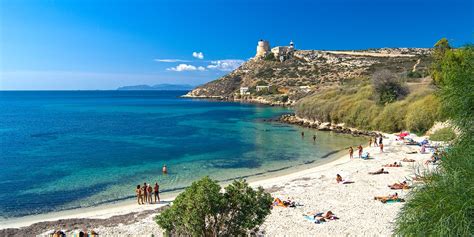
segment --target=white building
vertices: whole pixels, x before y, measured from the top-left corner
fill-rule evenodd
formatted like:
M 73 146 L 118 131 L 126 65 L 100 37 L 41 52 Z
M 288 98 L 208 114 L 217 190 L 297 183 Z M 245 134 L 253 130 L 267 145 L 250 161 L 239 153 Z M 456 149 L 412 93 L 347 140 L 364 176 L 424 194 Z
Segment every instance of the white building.
M 249 95 L 250 94 L 249 89 L 248 87 L 240 87 L 240 94 L 243 95 Z
M 294 43 L 292 40 L 289 45 L 290 46 L 278 46 L 271 49 L 271 52 L 274 54 L 275 58 L 280 59 L 280 61 L 282 61 L 286 58 L 295 50 L 294 47 Z
M 269 90 L 269 86 L 267 85 L 263 86 L 256 86 L 256 90 L 257 92 L 265 90 Z
M 270 51 L 270 46 L 268 41 L 263 40 L 259 40 L 258 43 L 255 57 L 258 58 L 262 58 L 266 56 Z

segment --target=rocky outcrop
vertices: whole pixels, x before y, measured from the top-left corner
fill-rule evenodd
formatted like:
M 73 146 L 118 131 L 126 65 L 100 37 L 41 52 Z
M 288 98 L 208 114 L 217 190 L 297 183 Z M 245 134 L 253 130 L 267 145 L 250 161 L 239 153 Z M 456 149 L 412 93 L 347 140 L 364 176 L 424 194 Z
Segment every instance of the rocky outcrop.
M 372 131 L 368 131 L 345 127 L 344 124 L 333 124 L 329 122 L 312 121 L 307 119 L 297 117 L 295 114 L 286 114 L 277 119 L 278 123 L 279 122 L 290 124 L 316 129 L 322 131 L 332 131 L 338 133 L 351 134 L 357 136 L 379 136 L 382 134 Z

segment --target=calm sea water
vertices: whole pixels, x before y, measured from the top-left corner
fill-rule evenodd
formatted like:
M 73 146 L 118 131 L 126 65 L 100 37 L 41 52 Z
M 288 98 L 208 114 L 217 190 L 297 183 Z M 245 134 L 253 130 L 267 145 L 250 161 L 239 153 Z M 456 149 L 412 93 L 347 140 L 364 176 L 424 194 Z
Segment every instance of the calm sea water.
M 304 165 L 323 159 L 327 154 L 361 142 L 360 138 L 321 132 L 317 133 L 318 139 L 314 144 L 311 137 L 316 132 L 292 126 L 262 121 L 290 111 L 284 108 L 233 103 L 186 99 L 179 98 L 182 92 L 132 91 L 2 92 L 0 98 L 0 216 L 6 218 L 95 205 L 133 198 L 135 185 L 145 182 L 159 182 L 163 192 L 182 189 L 195 180 L 206 175 L 222 181 L 240 177 L 250 178 L 256 175 L 283 170 L 292 167 Z M 161 168 L 164 163 L 169 167 L 169 175 L 161 175 Z M 299 133 L 304 130 L 307 135 L 303 140 Z

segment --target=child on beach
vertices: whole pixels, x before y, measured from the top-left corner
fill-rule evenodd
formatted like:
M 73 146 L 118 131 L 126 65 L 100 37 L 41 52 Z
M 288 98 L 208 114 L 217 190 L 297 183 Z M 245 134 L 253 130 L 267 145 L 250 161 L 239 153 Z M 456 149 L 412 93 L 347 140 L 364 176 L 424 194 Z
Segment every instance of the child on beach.
M 354 151 L 352 147 L 349 147 L 349 153 L 350 159 L 353 159 L 353 153 Z

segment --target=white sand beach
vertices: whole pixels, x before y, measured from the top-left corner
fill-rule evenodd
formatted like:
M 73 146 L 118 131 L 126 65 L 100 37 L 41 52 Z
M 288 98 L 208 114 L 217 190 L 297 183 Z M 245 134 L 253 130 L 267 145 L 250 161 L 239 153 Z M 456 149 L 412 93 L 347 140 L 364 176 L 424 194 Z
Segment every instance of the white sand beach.
M 378 147 L 368 147 L 364 148 L 373 159 L 364 160 L 356 158 L 351 160 L 347 154 L 331 162 L 316 167 L 282 176 L 251 182 L 252 187 L 262 186 L 271 192 L 273 197 L 277 197 L 283 200 L 290 199 L 302 205 L 294 208 L 275 207 L 261 227 L 261 233 L 267 236 L 290 236 L 299 235 L 303 236 L 316 235 L 387 236 L 391 235 L 394 221 L 404 203 L 390 203 L 384 204 L 379 201 L 374 200 L 374 196 L 382 196 L 397 193 L 403 199 L 409 190 L 390 190 L 387 185 L 406 180 L 414 176 L 415 169 L 425 169 L 430 167 L 423 164 L 429 158 L 431 154 L 406 154 L 410 151 L 418 151 L 419 146 L 408 146 L 399 141 L 395 141 L 395 136 L 386 134 L 384 151 L 382 154 Z M 81 218 L 81 222 L 87 223 L 87 219 L 104 220 L 116 217 L 114 221 L 106 222 L 102 226 L 98 220 L 93 229 L 102 236 L 162 236 L 162 231 L 153 220 L 157 209 L 168 204 L 158 205 L 138 205 L 133 201 L 117 206 L 108 206 L 55 213 L 33 218 L 25 218 L 9 222 L 1 222 L 0 229 L 24 227 L 40 221 L 52 221 L 45 224 L 51 225 L 51 229 L 61 225 L 56 221 L 62 219 Z M 339 219 L 320 224 L 316 224 L 304 219 L 304 214 L 311 211 L 322 212 L 331 210 Z M 379 170 L 384 164 L 399 162 L 404 158 L 413 159 L 417 162 L 402 162 L 403 167 L 392 167 L 384 168 L 390 174 L 369 175 L 368 172 Z M 338 184 L 335 179 L 338 173 L 345 179 L 355 182 L 351 184 Z M 69 234 L 74 233 L 75 229 L 63 229 Z M 174 197 L 167 197 L 168 202 Z

